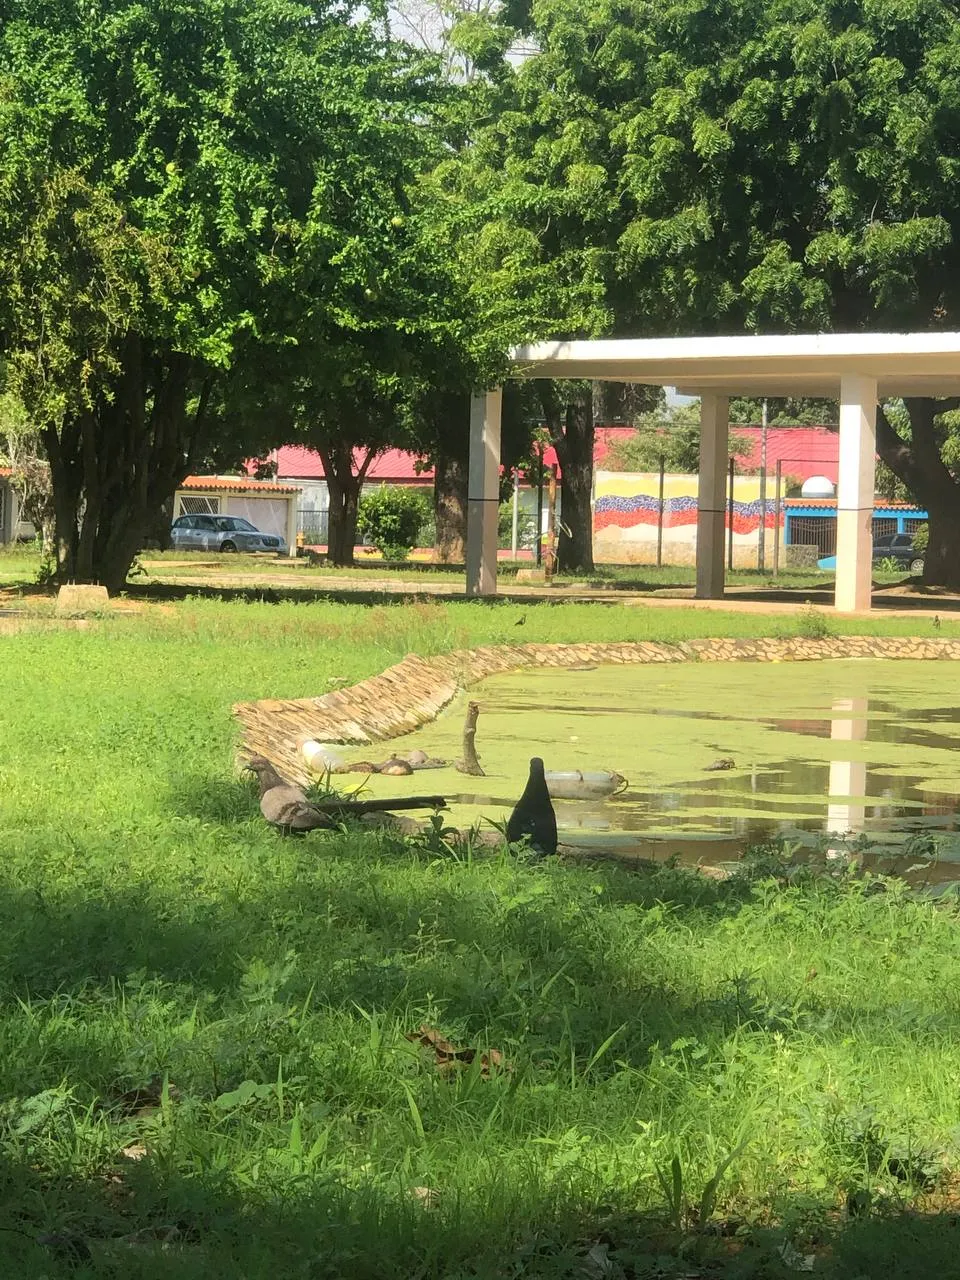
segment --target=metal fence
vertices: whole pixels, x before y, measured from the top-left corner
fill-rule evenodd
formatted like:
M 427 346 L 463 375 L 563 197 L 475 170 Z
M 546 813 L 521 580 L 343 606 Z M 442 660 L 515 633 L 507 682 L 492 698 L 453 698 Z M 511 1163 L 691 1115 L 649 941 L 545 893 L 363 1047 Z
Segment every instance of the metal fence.
M 327 510 L 301 509 L 298 512 L 298 529 L 307 545 L 326 545 L 328 538 L 329 514 Z

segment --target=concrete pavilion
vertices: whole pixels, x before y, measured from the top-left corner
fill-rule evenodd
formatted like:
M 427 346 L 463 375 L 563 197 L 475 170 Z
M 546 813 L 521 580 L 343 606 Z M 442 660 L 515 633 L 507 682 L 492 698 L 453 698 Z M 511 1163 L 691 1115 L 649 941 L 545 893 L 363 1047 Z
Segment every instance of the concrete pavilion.
M 675 386 L 680 393 L 702 398 L 696 565 L 696 596 L 720 599 L 724 589 L 724 525 L 729 397 L 826 396 L 840 400 L 837 553 L 835 608 L 845 612 L 870 609 L 875 468 L 876 407 L 879 401 L 906 396 L 950 396 L 960 394 L 960 332 L 887 334 L 878 333 L 562 341 L 536 343 L 516 348 L 511 355 L 516 378 L 589 379 Z M 495 389 L 474 396 L 471 407 L 467 566 L 467 595 L 488 595 L 496 592 L 501 392 Z

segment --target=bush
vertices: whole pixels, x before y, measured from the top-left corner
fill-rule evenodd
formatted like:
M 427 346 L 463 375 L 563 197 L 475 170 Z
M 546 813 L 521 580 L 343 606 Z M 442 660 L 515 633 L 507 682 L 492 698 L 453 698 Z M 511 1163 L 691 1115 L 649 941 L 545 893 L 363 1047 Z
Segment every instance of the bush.
M 500 503 L 498 511 L 498 547 L 503 549 L 512 548 L 513 507 L 512 498 Z M 518 548 L 531 549 L 536 546 L 536 517 L 522 508 L 518 511 Z
M 399 562 L 405 560 L 409 552 L 417 543 L 421 527 L 427 523 L 431 512 L 423 495 L 411 488 L 381 486 L 373 493 L 360 499 L 357 528 L 360 535 L 374 545 L 385 560 Z
M 913 549 L 916 554 L 921 556 L 925 554 L 928 546 L 928 527 L 927 523 L 923 523 L 916 528 L 913 535 Z

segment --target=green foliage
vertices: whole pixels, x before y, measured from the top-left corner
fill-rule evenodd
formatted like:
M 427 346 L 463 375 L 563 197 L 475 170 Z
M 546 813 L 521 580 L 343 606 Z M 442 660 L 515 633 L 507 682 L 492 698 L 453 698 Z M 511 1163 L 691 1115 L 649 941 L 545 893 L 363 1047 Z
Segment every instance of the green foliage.
M 148 522 L 190 468 L 206 462 L 223 468 L 302 426 L 339 417 L 345 434 L 365 412 L 374 437 L 394 428 L 401 383 L 453 370 L 460 381 L 478 372 L 460 353 L 473 327 L 419 194 L 417 180 L 440 152 L 434 114 L 442 93 L 432 66 L 383 36 L 384 24 L 348 4 L 254 0 L 238 9 L 222 0 L 175 0 L 157 5 L 8 0 L 0 8 L 0 136 L 15 141 L 0 156 L 0 323 L 11 386 L 41 430 L 61 500 L 58 552 L 60 574 L 121 584 Z
M 834 623 L 823 610 L 816 609 L 813 605 L 808 602 L 804 609 L 797 617 L 796 634 L 807 639 L 825 639 L 837 634 Z
M 566 0 L 517 1 L 501 9 L 499 22 L 528 34 L 536 55 L 503 67 L 476 100 L 485 111 L 471 158 L 449 162 L 476 175 L 472 200 L 504 224 L 498 244 L 542 246 L 542 263 L 578 303 L 553 329 L 558 338 L 605 332 L 642 335 L 707 333 L 954 329 L 960 326 L 960 209 L 954 195 L 960 171 L 957 58 L 960 18 L 948 0 L 846 7 L 808 1 L 710 0 L 704 5 L 631 3 L 572 5 Z M 930 407 L 914 399 L 906 411 L 910 432 L 879 426 L 878 451 L 937 525 L 924 579 L 960 587 L 958 501 L 940 462 L 956 470 L 957 432 L 931 420 Z M 807 416 L 792 405 L 788 418 Z
M 610 447 L 605 462 L 608 469 L 618 471 L 653 472 L 659 471 L 661 456 L 667 473 L 694 474 L 699 470 L 700 416 L 699 402 L 674 406 L 664 406 L 658 411 L 637 416 L 635 433 L 616 440 Z M 750 453 L 752 447 L 749 440 L 731 430 L 728 444 L 730 456 L 740 458 Z
M 927 523 L 921 523 L 914 532 L 912 545 L 915 553 L 921 556 L 926 552 L 929 538 L 929 529 Z
M 767 418 L 769 426 L 818 425 L 837 425 L 839 420 L 839 406 L 836 400 L 820 398 L 771 397 L 767 401 Z M 758 425 L 762 422 L 763 401 L 755 398 L 733 397 L 730 401 L 729 410 L 731 423 Z
M 513 528 L 513 501 L 509 499 L 500 503 L 498 510 L 498 547 L 503 548 L 512 548 Z M 518 515 L 518 548 L 532 549 L 535 545 L 536 535 L 536 516 L 521 506 Z
M 361 498 L 357 523 L 358 533 L 372 543 L 388 561 L 403 561 L 413 547 L 417 545 L 421 530 L 431 515 L 426 498 L 415 488 L 396 486 L 392 487 L 382 486 Z

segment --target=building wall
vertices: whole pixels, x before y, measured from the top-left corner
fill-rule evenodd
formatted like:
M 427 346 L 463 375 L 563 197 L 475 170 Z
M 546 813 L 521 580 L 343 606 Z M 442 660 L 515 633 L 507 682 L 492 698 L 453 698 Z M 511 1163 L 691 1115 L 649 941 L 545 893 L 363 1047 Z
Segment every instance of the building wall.
M 599 563 L 656 563 L 659 511 L 659 474 L 596 471 L 594 481 L 594 558 Z M 697 475 L 669 475 L 665 477 L 662 546 L 662 563 L 690 565 L 696 563 Z M 735 567 L 757 567 L 761 509 L 759 477 L 734 477 L 733 538 Z M 765 550 L 767 563 L 772 563 L 775 520 L 773 496 L 768 483 Z M 780 534 L 782 540 L 783 518 L 781 513 Z
M 221 513 L 243 518 L 251 522 L 261 532 L 287 539 L 287 520 L 289 505 L 286 498 L 254 497 L 226 495 L 221 507 Z

